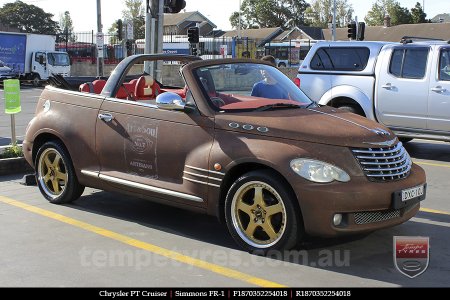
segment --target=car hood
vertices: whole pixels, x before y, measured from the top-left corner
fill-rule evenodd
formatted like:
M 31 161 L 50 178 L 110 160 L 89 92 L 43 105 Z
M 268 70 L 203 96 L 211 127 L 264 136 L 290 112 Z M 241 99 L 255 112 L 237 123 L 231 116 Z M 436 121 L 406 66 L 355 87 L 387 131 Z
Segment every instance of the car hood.
M 342 111 L 328 106 L 306 109 L 278 109 L 260 112 L 241 112 L 221 114 L 216 115 L 216 129 L 246 133 L 300 141 L 304 141 L 332 145 L 351 147 L 370 147 L 370 145 L 379 145 L 378 147 L 385 145 L 389 145 L 396 141 L 395 135 L 388 129 L 380 124 L 358 115 Z

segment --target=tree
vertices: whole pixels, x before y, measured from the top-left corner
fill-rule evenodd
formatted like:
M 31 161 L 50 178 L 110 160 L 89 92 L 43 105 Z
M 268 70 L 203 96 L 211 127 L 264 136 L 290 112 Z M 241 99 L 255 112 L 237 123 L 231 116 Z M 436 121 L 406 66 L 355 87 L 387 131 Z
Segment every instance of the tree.
M 53 14 L 47 13 L 42 9 L 36 6 L 27 4 L 21 1 L 14 1 L 16 2 L 4 4 L 2 8 L 0 8 L 0 19 L 3 24 L 8 26 L 18 28 L 21 32 L 44 34 L 56 34 L 59 29 L 58 23 L 52 20 Z
M 124 2 L 126 9 L 122 11 L 122 16 L 124 20 L 130 20 L 133 24 L 134 39 L 143 39 L 145 36 L 145 7 L 142 0 L 124 0 Z
M 323 28 L 327 27 L 329 22 L 331 24 L 333 13 L 333 2 L 328 0 L 316 0 L 312 2 L 310 7 L 306 9 L 305 13 L 306 17 L 311 25 Z M 344 27 L 351 20 L 354 11 L 351 4 L 349 4 L 347 0 L 336 0 L 336 27 Z
M 241 5 L 241 28 L 245 29 L 248 28 L 266 28 L 275 27 L 290 28 L 296 26 L 305 25 L 304 14 L 305 9 L 309 6 L 304 0 L 244 0 Z M 239 20 L 239 12 L 234 12 L 230 17 L 230 22 L 233 28 L 238 28 Z
M 368 13 L 365 18 L 365 22 L 370 26 L 380 26 L 384 24 L 384 19 L 385 15 L 389 15 L 391 19 L 391 25 L 407 24 L 412 22 L 412 18 L 411 14 L 407 8 L 400 6 L 399 2 L 392 0 L 376 0 L 376 2 L 372 5 L 372 9 Z
M 412 23 L 416 23 L 414 24 L 421 23 L 425 23 L 427 22 L 426 17 L 426 13 L 424 13 L 423 9 L 420 3 L 418 1 L 413 9 L 412 7 L 411 9 L 411 13 Z
M 60 30 L 59 32 L 60 36 L 59 40 L 62 41 L 76 42 L 76 37 L 74 33 L 73 21 L 72 20 L 69 11 L 65 11 L 64 14 L 60 14 L 60 20 L 59 24 Z

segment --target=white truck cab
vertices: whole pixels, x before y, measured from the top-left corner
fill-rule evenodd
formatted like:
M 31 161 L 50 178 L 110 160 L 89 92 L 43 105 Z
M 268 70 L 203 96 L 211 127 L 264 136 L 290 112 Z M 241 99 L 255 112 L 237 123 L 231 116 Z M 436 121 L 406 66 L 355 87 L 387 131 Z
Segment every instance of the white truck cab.
M 450 44 L 443 41 L 423 41 L 417 42 L 407 38 L 404 43 L 378 42 L 319 42 L 311 50 L 300 67 L 297 79 L 302 90 L 311 98 L 324 105 L 329 105 L 351 111 L 360 114 L 384 124 L 405 140 L 413 138 L 423 138 L 450 141 Z

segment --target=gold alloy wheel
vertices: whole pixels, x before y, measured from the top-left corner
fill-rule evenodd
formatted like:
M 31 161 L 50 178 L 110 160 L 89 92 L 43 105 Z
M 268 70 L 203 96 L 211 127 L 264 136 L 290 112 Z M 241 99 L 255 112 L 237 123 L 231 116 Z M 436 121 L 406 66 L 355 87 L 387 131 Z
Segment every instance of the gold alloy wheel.
M 275 189 L 265 182 L 256 181 L 252 181 L 244 184 L 238 189 L 234 195 L 231 206 L 233 226 L 241 238 L 248 244 L 257 248 L 268 248 L 275 244 L 281 239 L 286 228 L 286 209 L 282 199 Z
M 38 165 L 38 179 L 42 188 L 47 195 L 52 198 L 55 198 L 61 195 L 64 191 L 67 184 L 68 178 L 67 170 L 61 155 L 56 149 L 52 148 L 48 148 L 40 155 Z

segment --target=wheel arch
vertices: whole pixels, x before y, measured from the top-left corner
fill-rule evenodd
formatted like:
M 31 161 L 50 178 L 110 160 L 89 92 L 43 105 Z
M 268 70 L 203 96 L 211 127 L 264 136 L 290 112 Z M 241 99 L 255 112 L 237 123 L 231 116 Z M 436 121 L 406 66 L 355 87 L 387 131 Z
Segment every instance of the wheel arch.
M 65 149 L 70 157 L 71 157 L 70 153 L 62 139 L 53 133 L 48 132 L 44 132 L 39 134 L 35 137 L 33 144 L 32 153 L 32 159 L 33 163 L 35 163 L 36 157 L 39 150 L 45 143 L 49 141 L 53 141 L 60 142 L 61 144 Z
M 266 164 L 258 162 L 243 162 L 233 166 L 225 175 L 221 185 L 220 190 L 219 199 L 217 203 L 216 213 L 218 218 L 221 223 L 225 224 L 225 200 L 228 192 L 231 186 L 238 178 L 246 173 L 259 170 L 263 171 L 264 170 L 268 171 L 272 173 L 285 184 L 288 189 L 288 191 L 295 200 L 293 204 L 300 216 L 302 216 L 302 212 L 299 204 L 299 200 L 296 195 L 291 185 L 287 179 L 278 171 L 274 168 Z M 303 221 L 302 217 L 300 219 L 303 224 Z
M 372 99 L 357 87 L 349 86 L 336 86 L 329 90 L 323 95 L 319 101 L 319 104 L 324 105 L 328 105 L 336 108 L 343 105 L 355 105 L 359 107 L 364 113 L 365 117 L 370 119 L 375 120 L 375 116 L 373 112 L 373 103 Z

